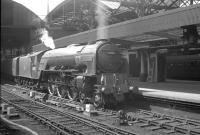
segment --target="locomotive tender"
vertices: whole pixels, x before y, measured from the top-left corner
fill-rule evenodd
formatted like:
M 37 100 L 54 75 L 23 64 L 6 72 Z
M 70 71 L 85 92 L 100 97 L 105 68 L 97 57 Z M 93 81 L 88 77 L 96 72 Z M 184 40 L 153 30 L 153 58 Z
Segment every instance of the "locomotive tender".
M 77 44 L 73 44 L 64 48 L 60 48 L 46 51 L 42 51 L 30 54 L 12 59 L 12 75 L 17 83 L 21 85 L 25 85 L 27 87 L 41 87 L 46 88 L 49 94 L 50 94 L 65 98 L 68 98 L 72 100 L 78 100 L 82 102 L 88 101 L 92 102 L 97 106 L 108 104 L 115 104 L 124 101 L 125 94 L 129 94 L 135 87 L 131 86 L 127 76 L 125 63 L 128 61 L 123 57 L 122 52 L 119 47 L 111 42 L 107 41 L 98 41 L 94 43 L 86 45 Z

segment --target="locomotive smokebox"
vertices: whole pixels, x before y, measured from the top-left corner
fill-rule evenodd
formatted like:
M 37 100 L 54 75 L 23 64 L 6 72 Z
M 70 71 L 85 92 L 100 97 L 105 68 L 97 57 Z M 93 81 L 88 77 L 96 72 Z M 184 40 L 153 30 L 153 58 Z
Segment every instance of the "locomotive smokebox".
M 109 72 L 113 73 L 114 72 L 118 72 L 123 63 L 122 54 L 120 53 L 120 49 L 118 48 L 119 47 L 113 44 L 106 43 L 102 45 L 98 48 L 97 53 L 97 66 L 100 70 L 105 72 Z

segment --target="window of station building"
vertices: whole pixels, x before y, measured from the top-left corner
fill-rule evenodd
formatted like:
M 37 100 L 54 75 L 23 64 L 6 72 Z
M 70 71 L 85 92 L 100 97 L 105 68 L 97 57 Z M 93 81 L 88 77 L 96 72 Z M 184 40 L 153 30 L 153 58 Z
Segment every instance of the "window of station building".
M 180 4 L 180 7 L 186 7 L 193 4 L 200 4 L 200 1 L 198 0 L 182 0 Z

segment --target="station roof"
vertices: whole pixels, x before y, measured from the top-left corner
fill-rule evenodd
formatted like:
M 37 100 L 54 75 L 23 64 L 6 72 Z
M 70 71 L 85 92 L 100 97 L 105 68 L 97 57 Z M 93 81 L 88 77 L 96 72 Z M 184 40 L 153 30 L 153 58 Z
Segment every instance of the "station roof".
M 42 20 L 44 20 L 48 14 L 64 3 L 65 0 L 13 0 L 13 1 L 22 5 L 31 11 L 36 15 Z
M 182 35 L 182 31 L 181 26 L 193 25 L 193 24 L 197 25 L 198 32 L 200 33 L 200 4 L 196 4 L 198 5 L 192 5 L 187 7 L 175 9 L 174 10 L 166 11 L 162 13 L 155 14 L 139 18 L 112 25 L 99 29 L 95 29 L 88 31 L 60 38 L 54 41 L 55 43 L 56 48 L 64 47 L 69 45 L 72 44 L 76 44 L 88 42 L 98 40 L 97 33 L 100 29 L 107 32 L 107 39 L 113 39 L 111 38 L 130 41 L 134 43 L 134 45 L 133 46 L 141 43 L 158 40 L 171 39 L 179 39 Z M 44 50 L 49 49 L 42 44 L 40 44 L 38 45 L 33 46 L 33 51 L 34 51 Z

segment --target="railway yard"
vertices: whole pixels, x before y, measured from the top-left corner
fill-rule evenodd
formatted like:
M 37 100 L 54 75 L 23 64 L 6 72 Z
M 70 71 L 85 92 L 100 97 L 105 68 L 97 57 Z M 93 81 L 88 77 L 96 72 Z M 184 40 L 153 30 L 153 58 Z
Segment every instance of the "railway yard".
M 1 21 L 1 60 L 0 123 L 0 135 L 200 135 L 200 0 L 194 0 L 74 0 L 2 0 Z
M 129 135 L 146 134 L 192 134 L 190 135 L 200 134 L 199 125 L 200 127 L 199 110 L 199 106 L 193 105 L 193 109 L 197 111 L 192 113 L 186 110 L 181 112 L 179 111 L 178 115 L 163 113 L 145 110 L 138 107 L 139 108 L 129 106 L 128 107 L 122 107 L 126 113 L 121 115 L 119 111 L 108 109 L 94 109 L 95 113 L 90 115 L 85 114 L 83 110 L 78 109 L 84 106 L 78 103 L 57 97 L 51 96 L 44 100 L 44 93 L 36 92 L 35 97 L 30 97 L 30 90 L 16 86 L 6 84 L 1 86 L 2 91 L 1 96 L 2 102 L 10 106 L 14 107 L 16 111 L 20 116 L 9 120 L 19 124 L 25 124 L 29 123 L 30 130 L 36 128 L 39 134 L 51 134 L 55 133 L 64 134 L 131 134 Z M 168 112 L 173 112 L 173 108 L 167 108 Z M 32 126 L 32 124 L 37 126 L 36 127 Z M 166 108 L 164 109 L 166 113 Z M 140 103 L 139 101 L 136 103 Z M 41 128 L 37 128 L 38 126 Z

